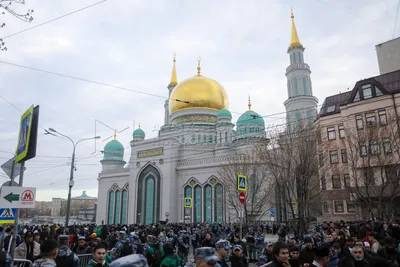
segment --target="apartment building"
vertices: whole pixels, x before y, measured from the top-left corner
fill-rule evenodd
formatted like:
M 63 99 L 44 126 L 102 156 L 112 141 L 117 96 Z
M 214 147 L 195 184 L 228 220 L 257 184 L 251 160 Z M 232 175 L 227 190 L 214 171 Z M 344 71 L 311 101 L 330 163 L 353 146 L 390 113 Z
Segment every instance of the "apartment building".
M 320 220 L 353 220 L 368 219 L 372 217 L 389 219 L 393 216 L 400 215 L 400 186 L 399 182 L 400 172 L 399 164 L 400 146 L 399 122 L 400 110 L 400 70 L 391 72 L 358 81 L 351 91 L 327 97 L 314 124 L 318 132 L 317 148 L 319 156 L 319 169 L 323 214 Z

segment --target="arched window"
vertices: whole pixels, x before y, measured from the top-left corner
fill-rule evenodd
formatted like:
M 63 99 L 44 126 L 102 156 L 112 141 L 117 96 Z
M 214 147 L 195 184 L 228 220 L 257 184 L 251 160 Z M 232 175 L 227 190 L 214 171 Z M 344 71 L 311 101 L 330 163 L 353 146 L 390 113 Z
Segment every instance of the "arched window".
M 192 198 L 192 187 L 188 185 L 188 186 L 185 187 L 184 192 L 184 198 Z M 190 208 L 185 208 L 185 216 L 190 216 L 190 217 L 192 216 L 191 212 L 192 214 L 192 209 Z M 192 200 L 193 202 L 193 199 Z
M 205 220 L 203 221 L 210 223 L 212 222 L 212 188 L 210 184 L 207 184 L 204 188 L 204 216 Z
M 304 77 L 302 78 L 303 86 L 304 95 L 307 95 L 308 94 L 307 83 L 306 77 Z
M 194 135 L 192 135 L 191 144 L 195 144 L 196 142 L 196 136 Z
M 198 135 L 198 139 L 197 144 L 201 144 L 202 142 L 201 135 Z
M 225 143 L 228 143 L 228 134 L 229 133 L 225 132 Z
M 222 144 L 222 133 L 220 132 L 219 134 L 220 144 Z
M 197 184 L 194 190 L 194 210 L 195 222 L 202 222 L 202 188 L 198 185 Z
M 139 223 L 149 224 L 158 222 L 160 214 L 160 197 L 161 193 L 160 186 L 160 174 L 156 168 L 152 165 L 149 165 L 140 173 L 138 183 L 137 208 L 136 221 Z
M 292 54 L 293 58 L 293 64 L 296 64 L 296 57 L 295 53 Z
M 121 191 L 119 190 L 117 190 L 115 194 L 116 194 L 116 198 L 115 213 L 115 224 L 120 224 L 121 206 Z
M 108 224 L 114 224 L 114 211 L 115 199 L 115 195 L 114 191 L 110 191 L 109 194 L 108 212 Z
M 216 184 L 218 185 L 215 185 L 214 204 L 215 213 L 214 216 L 214 222 L 221 223 L 223 222 L 223 188 L 221 184 Z
M 125 188 L 122 192 L 122 197 L 121 214 L 121 224 L 127 224 L 127 210 L 128 196 L 128 192 Z
M 299 95 L 298 88 L 298 82 L 297 78 L 294 78 L 294 89 L 295 91 L 294 96 L 298 96 Z

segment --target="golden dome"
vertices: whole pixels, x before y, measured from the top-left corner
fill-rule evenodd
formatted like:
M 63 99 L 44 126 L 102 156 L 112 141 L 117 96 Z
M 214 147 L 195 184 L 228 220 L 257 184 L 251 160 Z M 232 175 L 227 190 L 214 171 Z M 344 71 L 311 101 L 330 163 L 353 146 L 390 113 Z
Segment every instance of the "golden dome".
M 218 110 L 224 109 L 228 109 L 228 97 L 223 87 L 219 83 L 212 79 L 199 75 L 187 79 L 179 83 L 173 90 L 170 96 L 169 103 L 169 108 L 170 114 L 181 110 L 193 108 L 204 108 Z

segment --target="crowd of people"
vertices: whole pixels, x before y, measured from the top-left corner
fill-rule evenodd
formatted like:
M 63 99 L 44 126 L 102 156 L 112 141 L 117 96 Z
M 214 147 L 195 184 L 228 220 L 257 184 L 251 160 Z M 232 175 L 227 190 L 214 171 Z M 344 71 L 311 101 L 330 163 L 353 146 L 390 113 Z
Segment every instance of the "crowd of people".
M 310 227 L 302 238 L 288 231 L 284 224 L 280 225 L 277 237 L 266 239 L 264 233 L 269 232 L 265 226 L 247 227 L 242 237 L 238 227 L 233 225 L 211 224 L 190 224 L 124 225 L 99 226 L 91 225 L 80 226 L 76 225 L 66 228 L 55 225 L 49 226 L 25 226 L 18 230 L 14 259 L 28 260 L 33 263 L 33 267 L 123 267 L 127 266 L 174 267 L 194 266 L 241 267 L 255 266 L 270 267 L 389 267 L 400 266 L 400 228 L 396 220 L 389 224 L 369 222 L 346 223 L 342 221 L 337 223 L 323 223 Z M 13 264 L 9 254 L 13 237 L 13 228 L 0 228 L 2 235 L 2 250 L 0 257 L 0 267 Z

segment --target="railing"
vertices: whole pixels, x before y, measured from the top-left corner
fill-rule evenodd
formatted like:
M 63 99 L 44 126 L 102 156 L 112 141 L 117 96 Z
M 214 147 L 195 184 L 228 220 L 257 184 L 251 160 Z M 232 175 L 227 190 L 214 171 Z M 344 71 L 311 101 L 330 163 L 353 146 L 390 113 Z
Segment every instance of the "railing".
M 22 267 L 32 267 L 33 265 L 33 264 L 30 260 L 24 259 L 14 259 L 13 264 L 13 266 Z
M 86 267 L 89 263 L 92 258 L 93 254 L 79 254 L 81 255 L 77 255 L 79 259 L 80 263 L 80 267 Z

